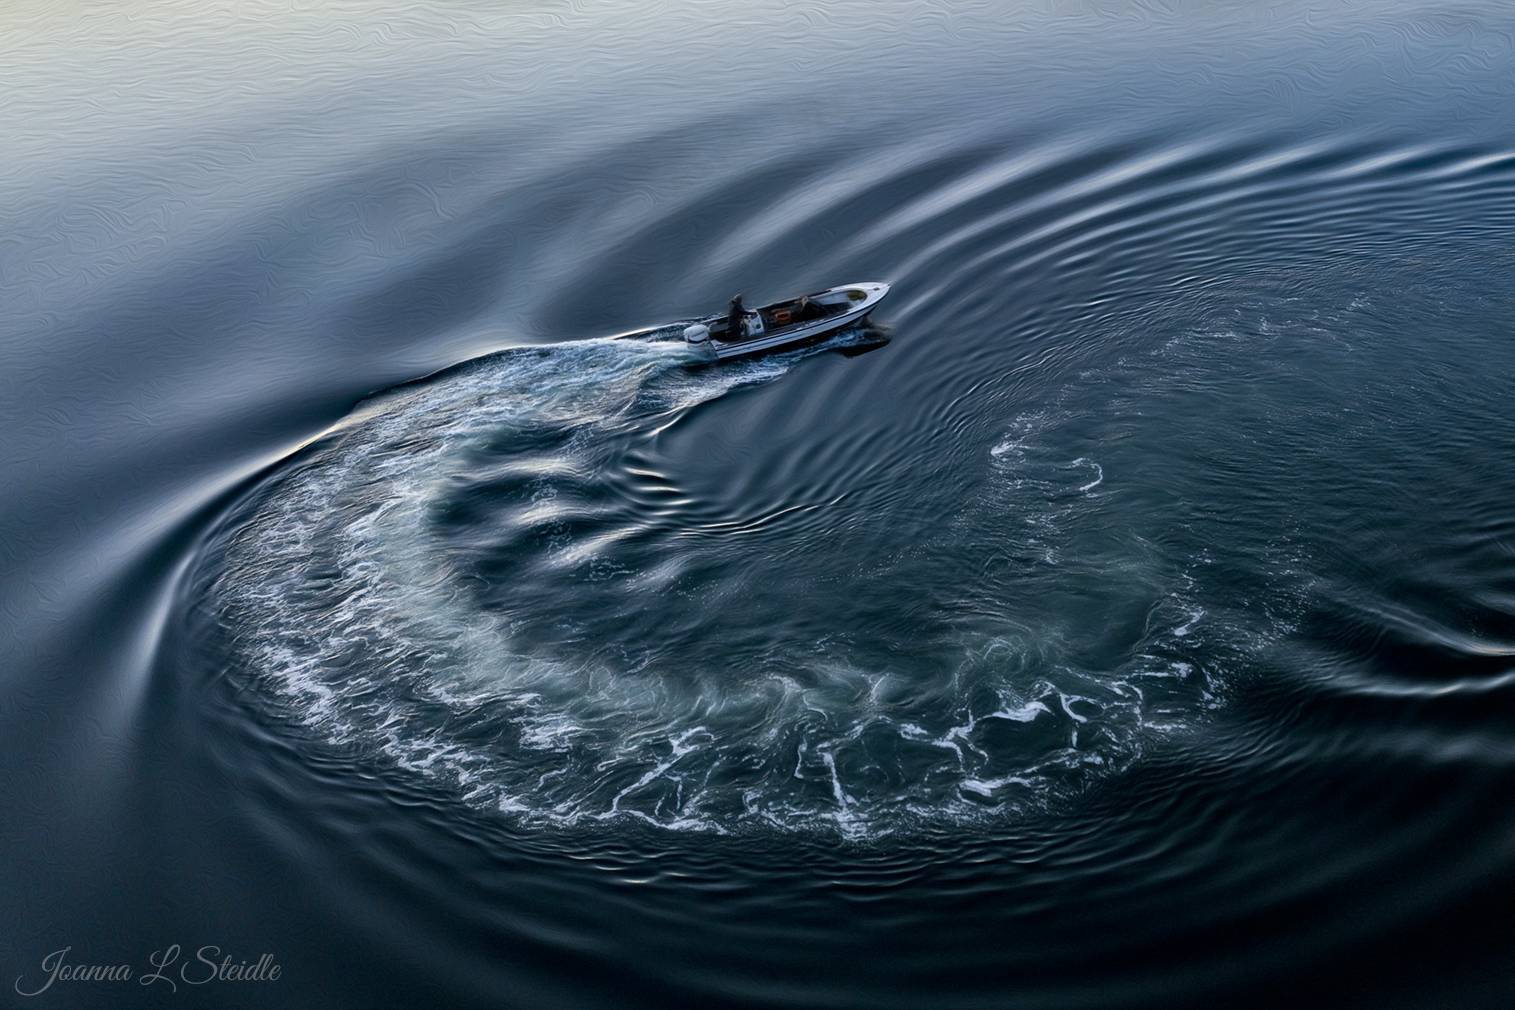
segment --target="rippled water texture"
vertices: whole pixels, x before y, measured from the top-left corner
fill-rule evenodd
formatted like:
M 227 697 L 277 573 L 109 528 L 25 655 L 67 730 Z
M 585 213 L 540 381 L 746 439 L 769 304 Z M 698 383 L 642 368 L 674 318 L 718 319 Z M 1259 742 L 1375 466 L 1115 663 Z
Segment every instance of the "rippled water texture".
M 284 7 L 256 4 L 65 11 L 27 3 L 1 14 L 0 404 L 8 493 L 0 500 L 4 866 L 13 915 L 0 956 L 13 979 L 67 945 L 79 961 L 136 961 L 167 942 L 278 956 L 281 982 L 208 993 L 209 1006 L 904 1006 L 1509 1005 L 1515 721 L 1515 479 L 1515 35 L 1500 4 L 694 7 Z M 744 290 L 750 303 L 874 278 L 894 285 L 872 323 L 805 350 L 707 368 L 676 339 L 681 324 Z M 151 993 L 59 982 L 59 1001 L 122 1007 Z

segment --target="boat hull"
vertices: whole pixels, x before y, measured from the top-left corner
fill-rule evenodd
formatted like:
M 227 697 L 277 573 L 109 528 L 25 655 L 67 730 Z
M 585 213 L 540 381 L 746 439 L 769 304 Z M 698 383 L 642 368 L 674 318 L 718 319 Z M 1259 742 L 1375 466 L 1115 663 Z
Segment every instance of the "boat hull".
M 704 354 L 709 360 L 724 361 L 753 355 L 783 351 L 815 343 L 866 319 L 888 293 L 889 285 L 882 282 L 866 282 L 828 289 L 811 296 L 815 300 L 847 298 L 844 310 L 822 318 L 769 329 L 741 341 L 707 340 Z M 712 317 L 708 322 L 717 322 L 722 317 Z

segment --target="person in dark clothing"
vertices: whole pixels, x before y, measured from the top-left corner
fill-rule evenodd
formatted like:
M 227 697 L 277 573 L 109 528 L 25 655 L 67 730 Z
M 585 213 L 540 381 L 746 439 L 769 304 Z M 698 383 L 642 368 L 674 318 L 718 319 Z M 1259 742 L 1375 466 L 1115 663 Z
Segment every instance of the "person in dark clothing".
M 795 314 L 795 321 L 802 322 L 823 318 L 826 314 L 824 309 L 807 295 L 799 300 Z
M 745 313 L 742 294 L 739 293 L 731 299 L 727 317 L 727 325 L 724 340 L 729 341 L 741 340 L 743 336 L 742 323 Z

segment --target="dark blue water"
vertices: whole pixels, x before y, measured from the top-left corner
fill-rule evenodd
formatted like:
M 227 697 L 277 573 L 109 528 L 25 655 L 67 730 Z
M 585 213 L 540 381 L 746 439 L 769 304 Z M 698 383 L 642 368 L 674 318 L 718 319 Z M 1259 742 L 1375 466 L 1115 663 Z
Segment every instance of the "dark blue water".
M 451 1007 L 1508 1006 L 1515 997 L 1515 472 L 1515 24 L 1504 4 L 591 5 L 143 5 L 83 11 L 24 4 L 0 14 L 0 460 L 0 880 L 4 1006 Z M 680 343 L 609 338 L 719 310 L 735 290 L 756 302 L 874 278 L 894 285 L 871 330 L 762 360 L 694 369 Z M 193 955 L 208 944 L 237 961 L 277 960 L 278 979 L 209 979 Z M 47 956 L 131 967 L 130 980 L 50 979 Z M 173 943 L 177 986 L 142 978 Z

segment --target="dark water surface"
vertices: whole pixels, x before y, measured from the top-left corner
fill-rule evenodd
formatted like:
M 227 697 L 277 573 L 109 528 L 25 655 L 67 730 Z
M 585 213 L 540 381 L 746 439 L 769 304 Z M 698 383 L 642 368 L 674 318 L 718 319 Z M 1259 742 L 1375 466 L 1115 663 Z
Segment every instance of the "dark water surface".
M 1048 1007 L 1297 1005 L 1504 1007 L 1515 997 L 1515 170 L 1515 20 L 1504 3 L 788 5 L 128 5 L 85 12 L 25 2 L 0 15 L 0 449 L 0 788 L 3 1006 Z M 738 289 L 755 301 L 873 278 L 891 281 L 887 346 L 859 354 L 865 334 L 755 362 L 694 370 L 680 344 L 606 338 L 716 310 Z M 277 981 L 165 985 L 61 980 L 38 996 L 45 955 L 134 966 L 173 943 L 281 964 Z

